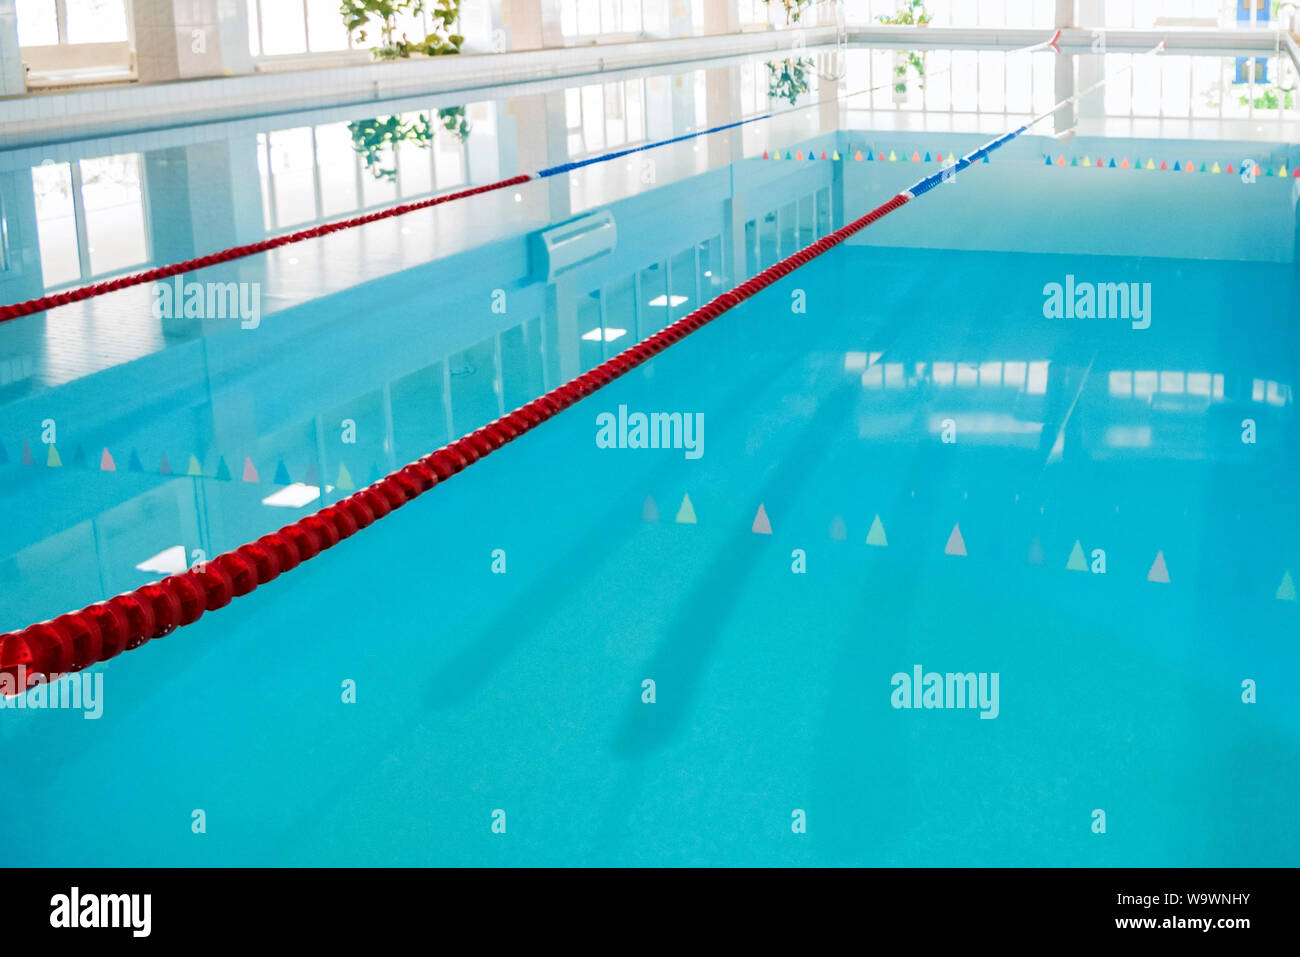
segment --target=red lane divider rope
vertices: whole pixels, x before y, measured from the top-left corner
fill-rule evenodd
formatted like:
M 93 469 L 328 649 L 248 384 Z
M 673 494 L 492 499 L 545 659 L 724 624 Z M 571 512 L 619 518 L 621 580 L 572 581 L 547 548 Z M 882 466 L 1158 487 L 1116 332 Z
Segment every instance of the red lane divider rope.
M 0 306 L 0 323 L 141 284 L 158 281 L 180 274 L 261 253 L 287 245 L 481 194 L 530 182 L 533 178 L 525 173 L 512 178 L 444 195 L 310 228 L 209 254 L 195 258 L 5 306 Z
M 594 368 L 487 425 L 394 472 L 337 503 L 191 569 L 77 611 L 0 636 L 0 674 L 13 676 L 7 687 L 21 691 L 37 675 L 48 677 L 77 671 L 164 636 L 249 593 L 364 528 L 573 405 L 912 199 L 903 192 L 865 215 L 795 253 Z

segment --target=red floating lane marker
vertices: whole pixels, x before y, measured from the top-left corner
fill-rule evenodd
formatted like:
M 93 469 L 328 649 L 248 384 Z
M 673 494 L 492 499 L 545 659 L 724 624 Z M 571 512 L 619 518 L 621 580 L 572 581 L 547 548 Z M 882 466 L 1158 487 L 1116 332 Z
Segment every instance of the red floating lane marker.
M 85 668 L 198 620 L 206 612 L 216 611 L 338 543 L 580 401 L 585 397 L 654 357 L 676 342 L 913 199 L 911 193 L 902 193 L 802 250 L 772 266 L 575 379 L 369 485 L 348 498 L 180 574 L 56 619 L 0 636 L 0 674 L 60 674 Z M 759 534 L 772 534 L 766 512 L 761 506 L 752 528 Z M 527 180 L 522 176 L 503 185 Z
M 0 323 L 45 311 L 54 307 L 82 301 L 125 288 L 157 281 L 216 264 L 257 254 L 338 231 L 429 208 L 472 196 L 529 182 L 534 178 L 526 173 L 512 178 L 392 208 L 235 247 L 210 254 L 54 294 L 0 307 Z

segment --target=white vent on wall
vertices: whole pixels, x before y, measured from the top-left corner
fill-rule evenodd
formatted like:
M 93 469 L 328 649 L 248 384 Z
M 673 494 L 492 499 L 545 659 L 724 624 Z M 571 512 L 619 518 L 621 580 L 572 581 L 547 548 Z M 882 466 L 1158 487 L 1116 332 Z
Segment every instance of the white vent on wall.
M 544 273 L 548 282 L 612 252 L 617 243 L 617 231 L 613 214 L 608 209 L 564 223 L 540 234 L 538 272 Z

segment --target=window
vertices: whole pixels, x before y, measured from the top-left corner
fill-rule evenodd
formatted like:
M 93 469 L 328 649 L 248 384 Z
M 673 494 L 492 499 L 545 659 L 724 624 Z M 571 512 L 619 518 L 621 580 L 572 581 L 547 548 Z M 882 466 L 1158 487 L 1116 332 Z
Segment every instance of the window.
M 624 33 L 640 33 L 646 30 L 641 0 L 561 0 L 561 33 L 567 37 L 592 37 L 605 34 Z
M 250 51 L 253 56 L 287 56 L 361 49 L 379 43 L 381 38 L 377 30 L 369 29 L 364 44 L 350 36 L 345 29 L 338 0 L 246 0 L 248 10 Z M 396 33 L 399 37 L 404 34 L 410 39 L 423 38 L 431 31 L 428 12 L 416 17 L 405 14 L 397 17 Z M 459 19 L 453 27 L 452 33 L 459 33 Z
M 127 14 L 125 0 L 16 0 L 19 43 L 22 47 L 88 43 L 119 43 L 128 41 Z
M 32 169 L 38 236 L 44 286 L 49 289 L 131 269 L 150 259 L 144 209 L 140 156 L 133 153 L 82 160 L 75 163 L 47 163 Z

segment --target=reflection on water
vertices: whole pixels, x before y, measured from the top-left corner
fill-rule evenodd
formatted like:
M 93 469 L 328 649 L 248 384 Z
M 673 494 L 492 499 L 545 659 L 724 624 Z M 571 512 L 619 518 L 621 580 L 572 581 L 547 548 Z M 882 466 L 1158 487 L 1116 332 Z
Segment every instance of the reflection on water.
M 770 76 L 768 93 L 769 99 L 786 100 L 793 106 L 797 103 L 799 96 L 809 91 L 809 75 L 814 67 L 814 61 L 810 58 L 787 59 L 777 62 L 771 62 L 767 64 Z
M 348 123 L 348 129 L 356 152 L 362 157 L 366 168 L 375 178 L 395 182 L 398 176 L 397 157 L 400 146 L 406 143 L 426 150 L 434 138 L 436 128 L 445 131 L 463 143 L 469 138 L 470 126 L 464 106 L 441 108 L 436 113 L 436 126 L 429 113 L 423 113 L 384 116 Z

